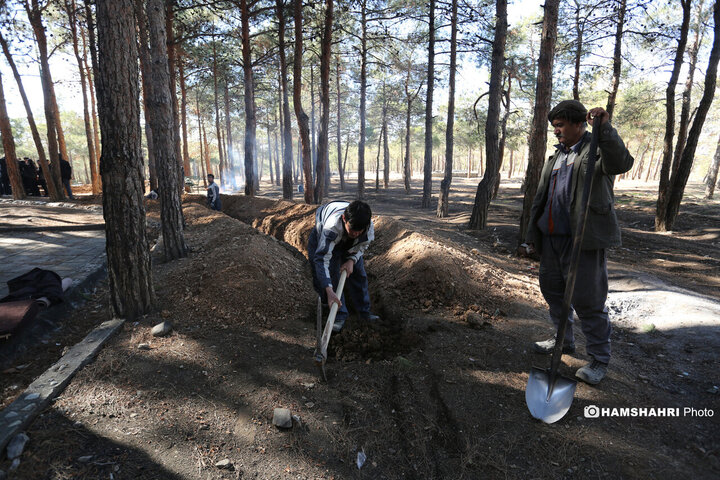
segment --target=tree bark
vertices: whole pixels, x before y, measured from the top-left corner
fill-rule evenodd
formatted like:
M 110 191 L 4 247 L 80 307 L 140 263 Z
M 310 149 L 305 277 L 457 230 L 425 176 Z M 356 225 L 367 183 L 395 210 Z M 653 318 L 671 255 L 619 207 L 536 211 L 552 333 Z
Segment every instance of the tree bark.
M 344 192 L 345 188 L 344 167 L 343 169 L 342 155 L 341 132 L 341 99 L 340 76 L 340 55 L 337 56 L 336 71 L 336 82 L 337 100 L 336 125 L 337 147 L 337 152 L 338 170 L 340 182 L 340 190 Z
M 666 92 L 666 121 L 659 186 L 655 220 L 655 231 L 668 231 L 666 223 L 668 205 L 671 187 L 670 174 L 673 151 L 673 141 L 675 126 L 675 90 L 682 65 L 684 52 L 686 47 L 690 18 L 691 0 L 680 0 L 683 11 L 683 16 L 673 68 Z
M 97 83 L 102 141 L 100 168 L 103 185 L 103 209 L 106 228 L 106 245 L 111 308 L 113 315 L 131 320 L 149 311 L 154 301 L 151 266 L 146 231 L 145 211 L 143 204 L 143 166 L 140 141 L 138 68 L 137 61 L 136 27 L 132 0 L 97 0 L 97 18 L 99 59 Z
M 287 64 L 285 50 L 285 4 L 284 0 L 276 0 L 276 13 L 278 17 L 279 28 L 278 33 L 278 38 L 280 65 L 280 83 L 282 98 L 282 127 L 283 149 L 283 198 L 288 200 L 293 198 L 293 183 L 292 172 L 293 152 L 290 114 L 289 103 L 289 97 L 287 81 Z
M 386 190 L 389 186 L 390 164 L 390 156 L 388 138 L 387 97 L 383 93 L 382 127 L 383 145 L 383 156 L 384 160 L 383 165 L 383 181 L 384 187 Z
M 0 74 L 0 133 L 4 150 L 4 159 L 12 190 L 13 198 L 17 200 L 25 199 L 26 195 L 22 181 L 17 160 L 15 148 L 15 144 L 10 122 L 7 111 L 2 77 Z
M 96 181 L 98 178 L 96 166 L 94 159 L 96 157 L 95 148 L 90 117 L 88 96 L 86 91 L 87 85 L 85 71 L 83 64 L 83 59 L 80 53 L 78 37 L 77 16 L 77 10 L 75 0 L 65 0 L 64 4 L 65 10 L 68 16 L 68 22 L 71 32 L 73 47 L 73 51 L 78 65 L 83 101 L 83 115 L 89 159 L 92 182 L 92 190 L 94 195 L 100 194 L 99 183 Z
M 182 153 L 180 135 L 180 124 L 176 82 L 176 50 L 177 46 L 174 34 L 174 10 L 175 0 L 169 0 L 165 2 L 166 10 L 166 31 L 167 43 L 166 43 L 168 62 L 168 66 L 170 74 L 170 91 L 173 115 L 174 145 L 176 163 L 173 170 L 178 177 L 177 187 L 181 193 L 184 188 L 184 171 L 182 161 Z
M 613 74 L 610 91 L 606 108 L 611 120 L 613 115 L 616 101 L 617 94 L 619 87 L 622 64 L 622 42 L 625 19 L 627 0 L 618 0 L 620 4 L 617 19 L 617 25 L 615 37 L 615 45 L 613 59 Z
M 9 50 L 7 42 L 0 31 L 0 43 L 7 61 L 12 71 L 25 108 L 29 126 L 38 155 L 40 167 L 44 175 L 45 179 L 53 179 L 52 174 L 50 170 L 44 148 L 39 131 L 35 122 L 31 107 L 20 76 L 13 58 Z M 59 201 L 63 198 L 60 189 L 54 181 L 46 181 L 50 198 L 54 201 Z
M 682 154 L 677 171 L 671 178 L 672 189 L 669 196 L 665 224 L 667 230 L 672 230 L 675 221 L 678 213 L 692 166 L 700 134 L 714 96 L 717 79 L 717 69 L 720 58 L 720 1 L 716 1 L 713 9 L 714 31 L 714 39 L 706 73 L 703 93 L 688 136 L 687 142 Z
M 718 172 L 720 165 L 720 138 L 719 138 L 715 153 L 712 161 L 709 167 L 708 172 L 706 178 L 706 185 L 705 198 L 712 200 L 718 177 Z
M 302 25 L 303 21 L 302 12 L 302 0 L 294 0 L 294 11 L 295 43 L 293 77 L 294 75 L 293 90 L 294 107 L 299 129 L 302 148 L 302 168 L 305 188 L 304 195 L 305 203 L 312 204 L 314 199 L 312 175 L 311 157 L 309 131 L 309 119 L 302 106 L 302 62 L 303 46 Z
M 423 193 L 421 203 L 421 208 L 430 208 L 431 204 L 432 186 L 432 152 L 433 148 L 432 139 L 432 134 L 433 122 L 432 111 L 435 73 L 434 68 L 435 44 L 435 0 L 430 0 L 429 24 L 428 58 L 427 81 L 425 116 L 424 159 L 423 172 L 424 176 L 423 187 Z
M 146 113 L 145 118 L 146 123 L 145 128 L 148 151 L 148 162 L 149 184 L 150 190 L 159 191 L 158 178 L 155 155 L 156 150 L 154 147 L 154 136 L 149 123 L 148 112 L 151 109 L 149 96 L 152 90 L 150 83 L 151 75 L 151 63 L 149 41 L 149 35 L 147 23 L 147 15 L 145 11 L 144 0 L 134 0 L 136 20 L 138 27 L 138 49 L 140 64 L 143 100 L 143 108 Z
M 187 126 L 187 92 L 184 67 L 184 60 L 181 55 L 178 62 L 178 72 L 180 81 L 181 101 L 180 113 L 182 137 L 182 156 L 183 172 L 185 177 L 193 176 L 190 164 L 188 139 Z M 189 193 L 191 190 L 189 185 L 184 185 L 185 191 Z
M 329 160 L 329 131 L 330 99 L 329 80 L 331 56 L 333 13 L 333 0 L 326 0 L 326 5 L 324 27 L 321 45 L 320 70 L 320 121 L 318 139 L 316 183 L 315 185 L 314 198 L 316 204 L 321 204 L 325 194 L 326 167 Z
M 218 96 L 219 96 L 218 89 L 218 78 L 217 55 L 217 38 L 213 36 L 213 60 L 212 64 L 213 84 L 213 96 L 215 112 L 215 116 L 216 138 L 218 146 L 219 166 L 218 170 L 221 187 L 224 185 L 224 179 L 225 161 L 221 141 L 221 123 Z
M 225 114 L 227 145 L 226 157 L 227 163 L 227 174 L 229 177 L 229 184 L 234 191 L 237 185 L 235 174 L 235 159 L 233 147 L 233 142 L 231 121 L 230 112 L 229 77 L 226 75 L 224 85 L 224 94 Z
M 576 0 L 574 1 L 575 7 L 575 28 L 576 32 L 574 64 L 573 91 L 573 99 L 579 101 L 579 81 L 584 35 L 584 24 L 581 24 L 581 19 L 580 15 L 581 9 L 580 1 Z
M 147 0 L 147 14 L 151 56 L 149 86 L 146 115 L 152 131 L 154 154 L 158 171 L 159 197 L 161 209 L 161 226 L 163 238 L 164 256 L 167 261 L 185 257 L 187 252 L 183 231 L 184 221 L 182 211 L 180 194 L 181 188 L 177 186 L 178 177 L 176 173 L 178 162 L 176 155 L 174 119 L 170 89 L 170 76 L 166 45 L 167 44 L 164 0 Z
M 453 158 L 453 150 L 455 106 L 455 89 L 457 38 L 457 0 L 452 0 L 451 28 L 449 86 L 448 106 L 446 132 L 445 167 L 445 174 L 440 186 L 440 193 L 437 210 L 437 217 L 442 218 L 446 217 L 449 212 L 449 197 L 450 185 L 452 180 Z
M 484 229 L 487 223 L 487 215 L 500 162 L 499 153 L 499 120 L 502 89 L 502 75 L 504 67 L 504 57 L 507 29 L 507 0 L 497 0 L 496 7 L 496 16 L 495 37 L 493 43 L 489 91 L 488 112 L 485 131 L 487 164 L 484 177 L 478 185 L 474 205 L 469 224 L 470 229 Z
M 366 107 L 367 83 L 367 0 L 361 0 L 361 45 L 360 49 L 361 59 L 360 86 L 360 127 L 358 147 L 358 176 L 357 199 L 363 199 L 365 195 L 365 152 L 366 130 Z
M 701 31 L 703 29 L 702 20 L 702 11 L 704 2 L 700 0 L 698 7 L 698 15 L 697 22 L 695 26 L 695 35 L 693 43 L 689 50 L 688 72 L 684 90 L 682 95 L 681 110 L 677 138 L 671 170 L 671 175 L 676 173 L 685 146 L 690 120 L 690 111 L 691 97 L 694 80 L 694 76 L 697 65 L 698 53 L 699 47 L 702 40 Z
M 90 0 L 84 0 L 87 25 L 88 39 L 88 43 L 87 48 L 90 52 L 92 70 L 88 63 L 86 54 L 84 53 L 83 58 L 88 80 L 88 86 L 90 94 L 91 112 L 91 116 L 93 124 L 93 133 L 96 156 L 93 160 L 99 169 L 100 151 L 100 143 L 98 119 L 96 104 L 95 92 L 97 87 L 94 80 L 97 76 L 97 53 L 92 12 L 90 5 Z M 100 193 L 101 185 L 101 180 L 98 172 L 97 178 L 93 179 L 93 192 L 97 189 Z M 85 37 L 83 34 L 83 48 L 85 51 Z
M 248 7 L 247 0 L 240 0 L 241 12 L 242 44 L 242 50 L 244 81 L 245 126 L 244 153 L 245 187 L 245 194 L 249 196 L 254 196 L 257 188 L 257 182 L 255 178 L 254 166 L 256 153 L 256 113 L 254 95 L 254 81 L 252 68 L 249 21 L 250 13 Z
M 62 185 L 58 158 L 59 152 L 56 117 L 55 113 L 56 105 L 54 86 L 49 66 L 49 60 L 45 28 L 42 22 L 42 14 L 38 0 L 26 0 L 24 5 L 36 39 L 41 67 L 41 81 L 43 92 L 49 155 L 51 163 L 50 167 L 51 175 L 45 179 L 55 183 L 58 199 L 65 199 L 65 194 Z
M 549 0 L 545 2 L 543 23 L 539 56 L 533 120 L 528 142 L 528 163 L 523 184 L 525 188 L 524 192 L 523 207 L 519 222 L 520 227 L 517 241 L 518 245 L 524 242 L 527 231 L 531 207 L 536 193 L 545 157 L 547 140 L 547 116 L 550 110 L 550 106 L 552 90 L 552 76 L 557 30 L 559 0 Z

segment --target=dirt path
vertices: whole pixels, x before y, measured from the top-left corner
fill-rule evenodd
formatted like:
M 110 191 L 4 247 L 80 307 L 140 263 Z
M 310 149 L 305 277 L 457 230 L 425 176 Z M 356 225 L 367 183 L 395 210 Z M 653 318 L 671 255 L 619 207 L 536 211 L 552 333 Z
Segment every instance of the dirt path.
M 416 208 L 420 199 L 393 192 L 369 195 L 378 219 L 378 237 L 367 259 L 373 299 L 387 321 L 374 330 L 349 319 L 345 332 L 333 338 L 328 384 L 320 383 L 311 359 L 314 343 L 314 296 L 309 288 L 307 263 L 300 253 L 313 207 L 240 198 L 223 202 L 228 213 L 254 224 L 272 238 L 230 218 L 194 205 L 186 205 L 187 239 L 193 250 L 188 259 L 154 265 L 159 311 L 127 326 L 27 432 L 31 439 L 14 478 L 224 478 L 301 479 L 502 478 L 717 478 L 720 473 L 717 354 L 718 318 L 708 297 L 718 277 L 717 258 L 658 242 L 638 243 L 646 258 L 655 258 L 657 247 L 677 261 L 693 261 L 704 268 L 702 275 L 665 272 L 652 262 L 622 263 L 638 256 L 637 249 L 614 257 L 623 269 L 612 267 L 613 361 L 608 378 L 597 388 L 579 383 L 572 409 L 560 423 L 545 426 L 529 417 L 523 394 L 531 365 L 545 365 L 548 359 L 531 354 L 528 345 L 549 332 L 537 286 L 535 262 L 511 256 L 518 194 L 505 197 L 491 213 L 491 228 L 478 233 L 463 230 L 467 208 L 454 206 L 449 219 L 440 221 Z M 679 417 L 584 417 L 585 407 L 695 408 Z M 712 219 L 678 235 L 688 244 L 719 242 Z M 275 407 L 288 407 L 301 421 L 287 432 L 270 425 Z M 563 371 L 569 375 L 586 361 L 581 335 L 577 354 L 563 356 Z M 172 319 L 176 330 L 167 338 L 151 338 L 149 328 L 162 319 Z M 620 205 L 631 223 L 646 236 L 647 213 Z M 95 312 L 105 303 L 102 290 L 77 315 Z M 696 278 L 700 294 L 688 295 L 690 278 Z M 368 457 L 361 469 L 356 466 L 359 451 Z M 151 205 L 151 221 L 157 221 L 157 209 Z M 713 408 L 714 417 L 697 415 Z M 468 199 L 474 186 L 467 182 Z

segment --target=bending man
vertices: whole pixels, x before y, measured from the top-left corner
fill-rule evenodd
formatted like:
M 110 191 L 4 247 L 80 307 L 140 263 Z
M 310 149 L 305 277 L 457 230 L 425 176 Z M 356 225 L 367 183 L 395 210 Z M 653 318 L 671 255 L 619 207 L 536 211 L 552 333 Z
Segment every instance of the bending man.
M 322 298 L 323 303 L 330 305 L 334 302 L 338 304 L 339 308 L 333 328 L 333 332 L 340 332 L 348 316 L 348 311 L 345 300 L 347 292 L 360 319 L 366 321 L 378 321 L 378 317 L 370 312 L 370 302 L 367 277 L 364 267 L 363 254 L 374 238 L 374 228 L 371 218 L 372 213 L 368 204 L 361 201 L 348 202 L 336 201 L 317 208 L 315 219 L 315 226 L 311 232 L 308 244 L 308 257 L 310 261 L 314 288 Z M 336 294 L 341 270 L 347 271 L 347 278 L 341 299 Z

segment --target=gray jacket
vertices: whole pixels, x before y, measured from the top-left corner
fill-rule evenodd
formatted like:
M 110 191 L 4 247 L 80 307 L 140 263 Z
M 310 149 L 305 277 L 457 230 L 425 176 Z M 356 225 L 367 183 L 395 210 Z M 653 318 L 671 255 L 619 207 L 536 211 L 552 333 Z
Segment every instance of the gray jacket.
M 582 249 L 587 250 L 613 247 L 621 244 L 620 230 L 614 206 L 614 197 L 613 188 L 615 175 L 625 173 L 631 169 L 634 161 L 616 130 L 608 122 L 601 127 L 598 154 L 591 195 L 589 201 L 589 207 Z M 556 151 L 544 165 L 535 198 L 532 205 L 526 243 L 533 243 L 538 251 L 542 250 L 542 234 L 537 223 L 543 212 L 548 195 L 549 181 L 555 161 Z M 582 195 L 584 188 L 584 178 L 589 158 L 590 142 L 586 140 L 574 164 L 571 182 L 571 229 L 574 236 L 580 212 Z

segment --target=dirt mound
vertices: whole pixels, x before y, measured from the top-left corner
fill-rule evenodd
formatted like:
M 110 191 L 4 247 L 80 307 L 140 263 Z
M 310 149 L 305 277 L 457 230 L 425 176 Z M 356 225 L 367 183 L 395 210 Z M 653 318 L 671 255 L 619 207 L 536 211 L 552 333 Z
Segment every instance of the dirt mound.
M 306 318 L 308 310 L 312 307 L 315 296 L 307 279 L 307 265 L 303 258 L 272 237 L 261 235 L 254 229 L 225 215 L 193 203 L 185 205 L 184 212 L 187 225 L 186 240 L 192 252 L 189 258 L 178 262 L 172 262 L 161 266 L 167 282 L 160 288 L 169 290 L 170 298 L 189 299 L 193 314 L 200 318 L 208 315 L 221 322 L 250 322 L 268 329 L 301 318 Z M 187 316 L 187 302 L 177 302 L 162 306 L 165 316 Z

